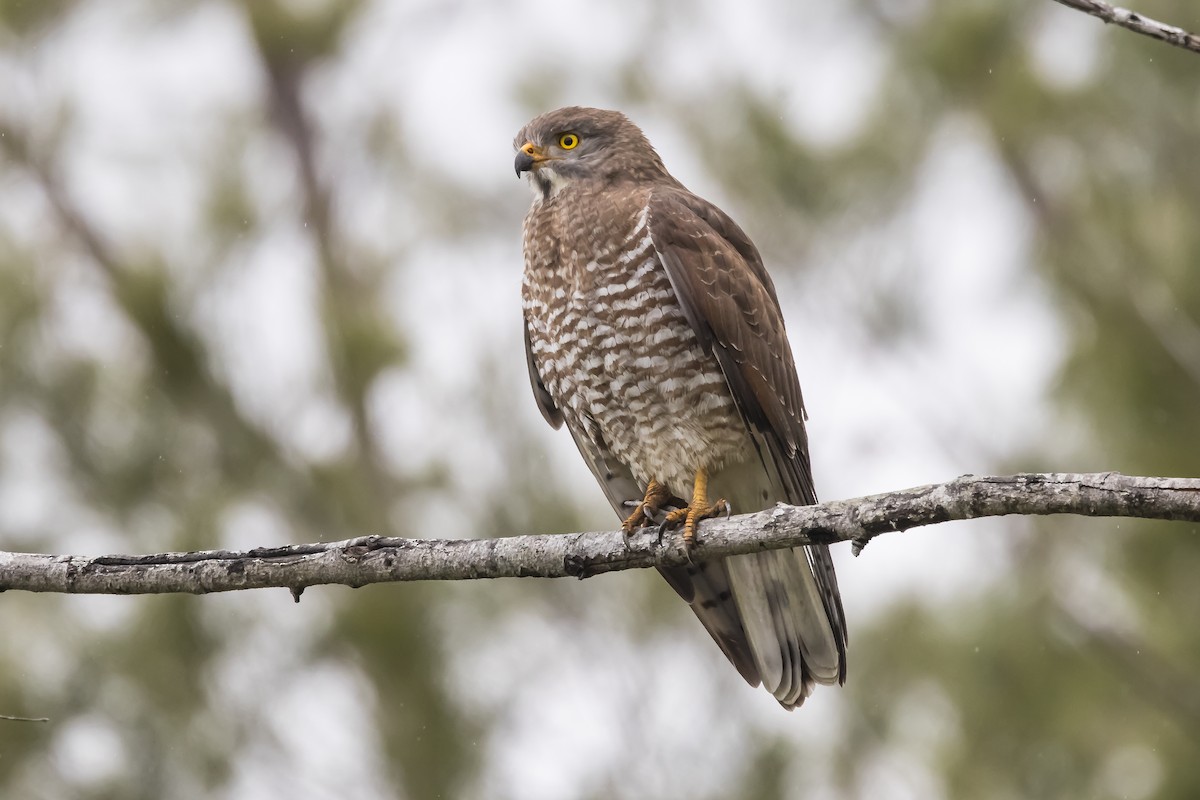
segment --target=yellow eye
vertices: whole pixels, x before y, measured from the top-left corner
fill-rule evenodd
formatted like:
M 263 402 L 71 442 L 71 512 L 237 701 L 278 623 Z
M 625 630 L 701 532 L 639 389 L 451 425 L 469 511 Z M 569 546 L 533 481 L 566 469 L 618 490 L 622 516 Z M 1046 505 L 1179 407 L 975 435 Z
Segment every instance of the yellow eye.
M 559 146 L 564 150 L 570 150 L 575 148 L 579 143 L 579 138 L 576 134 L 570 133 L 566 133 L 561 135 L 558 141 Z

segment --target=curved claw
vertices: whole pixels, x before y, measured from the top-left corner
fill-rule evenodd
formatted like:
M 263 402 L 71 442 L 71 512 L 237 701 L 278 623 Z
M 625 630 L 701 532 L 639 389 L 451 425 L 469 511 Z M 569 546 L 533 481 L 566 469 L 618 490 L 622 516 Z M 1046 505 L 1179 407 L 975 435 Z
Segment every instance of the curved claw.
M 675 506 L 664 517 L 657 531 L 660 546 L 665 532 L 682 524 L 684 543 L 689 555 L 698 543 L 698 523 L 704 519 L 722 515 L 728 518 L 732 513 L 732 506 L 724 497 L 711 504 L 707 498 L 708 471 L 702 469 L 697 471 L 691 502 L 686 504 L 674 497 L 664 485 L 652 479 L 646 487 L 645 496 L 641 502 L 627 502 L 626 506 L 633 506 L 633 510 L 621 525 L 626 550 L 631 549 L 631 537 L 634 532 L 652 523 L 658 513 L 668 506 Z
M 625 535 L 627 547 L 629 539 L 633 532 L 653 522 L 654 517 L 663 506 L 671 502 L 672 496 L 664 485 L 655 480 L 651 480 L 646 487 L 644 498 L 641 502 L 633 503 L 634 509 L 622 523 L 622 530 Z

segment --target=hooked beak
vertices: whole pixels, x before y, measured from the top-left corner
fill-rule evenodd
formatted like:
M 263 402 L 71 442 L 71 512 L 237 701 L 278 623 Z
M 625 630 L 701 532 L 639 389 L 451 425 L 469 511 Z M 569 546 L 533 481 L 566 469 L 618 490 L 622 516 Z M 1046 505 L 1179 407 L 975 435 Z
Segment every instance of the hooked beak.
M 515 158 L 515 170 L 518 177 L 524 172 L 532 170 L 539 164 L 549 158 L 543 151 L 531 142 L 527 142 L 520 149 Z

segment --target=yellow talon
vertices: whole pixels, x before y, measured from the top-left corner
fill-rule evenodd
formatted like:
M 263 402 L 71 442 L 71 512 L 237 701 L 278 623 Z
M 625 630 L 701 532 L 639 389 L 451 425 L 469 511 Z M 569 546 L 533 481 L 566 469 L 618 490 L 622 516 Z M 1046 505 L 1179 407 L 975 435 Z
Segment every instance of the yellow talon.
M 729 502 L 722 498 L 713 503 L 709 503 L 707 495 L 708 481 L 707 470 L 702 468 L 697 471 L 694 482 L 692 501 L 686 507 L 674 509 L 666 515 L 663 525 L 663 529 L 675 527 L 682 523 L 684 527 L 683 534 L 685 545 L 690 549 L 696 545 L 698 523 L 702 520 L 716 516 L 722 513 L 728 514 L 730 510 Z
M 708 474 L 706 469 L 701 468 L 697 470 L 694 482 L 692 502 L 687 506 L 683 536 L 685 544 L 689 549 L 695 546 L 698 524 L 701 520 L 729 512 L 729 504 L 727 500 L 722 498 L 710 504 L 708 500 Z
M 667 513 L 659 530 L 660 536 L 663 531 L 683 525 L 683 539 L 688 550 L 696 546 L 698 522 L 723 513 L 729 515 L 731 505 L 723 498 L 711 504 L 707 498 L 708 474 L 706 469 L 702 468 L 696 471 L 691 502 L 684 506 L 674 508 Z M 651 480 L 646 488 L 643 500 L 637 504 L 634 510 L 623 522 L 621 528 L 627 541 L 632 534 L 652 520 L 665 506 L 678 505 L 681 501 L 673 496 L 666 486 L 655 480 Z
M 632 513 L 622 522 L 622 531 L 627 539 L 635 531 L 646 525 L 662 507 L 670 501 L 672 496 L 665 486 L 657 481 L 652 479 L 647 485 L 643 500 L 637 505 Z

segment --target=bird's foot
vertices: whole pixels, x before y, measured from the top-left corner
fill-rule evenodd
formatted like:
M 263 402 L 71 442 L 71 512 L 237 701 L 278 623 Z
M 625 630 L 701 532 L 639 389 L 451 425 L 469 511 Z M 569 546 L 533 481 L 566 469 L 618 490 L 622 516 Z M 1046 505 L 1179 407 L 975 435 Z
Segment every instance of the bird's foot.
M 633 511 L 624 521 L 621 527 L 626 546 L 628 549 L 630 538 L 634 532 L 652 523 L 665 506 L 673 506 L 681 502 L 662 484 L 655 480 L 651 480 L 646 488 L 643 500 L 637 503 Z
M 668 513 L 660 529 L 660 532 L 683 525 L 683 537 L 685 545 L 689 550 L 695 547 L 697 540 L 698 523 L 702 520 L 719 516 L 729 517 L 731 513 L 731 505 L 723 497 L 710 504 L 706 498 L 699 505 L 694 502 L 685 507 L 676 509 Z
M 692 502 L 667 514 L 660 529 L 660 536 L 664 530 L 677 527 L 682 524 L 684 544 L 689 552 L 696 546 L 698 525 L 701 520 L 721 515 L 728 517 L 732 511 L 728 501 L 722 498 L 710 503 L 707 496 L 708 470 L 702 469 L 697 471 L 694 483 Z

